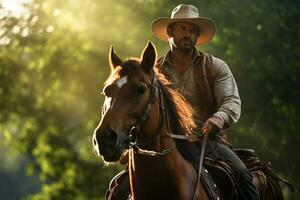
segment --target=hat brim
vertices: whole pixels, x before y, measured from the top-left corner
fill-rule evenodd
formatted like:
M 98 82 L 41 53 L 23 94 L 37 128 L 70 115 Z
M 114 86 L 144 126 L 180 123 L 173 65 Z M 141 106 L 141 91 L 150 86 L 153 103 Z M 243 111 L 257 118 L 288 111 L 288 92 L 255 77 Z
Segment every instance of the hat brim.
M 196 18 L 187 18 L 173 19 L 165 17 L 161 17 L 156 19 L 151 23 L 151 30 L 154 35 L 161 40 L 167 42 L 169 37 L 167 33 L 167 27 L 171 24 L 175 22 L 182 22 L 180 21 L 188 22 L 192 23 L 199 27 L 200 33 L 198 39 L 196 43 L 197 45 L 201 45 L 209 43 L 213 38 L 215 33 L 216 27 L 215 29 L 215 24 L 211 19 L 202 17 Z

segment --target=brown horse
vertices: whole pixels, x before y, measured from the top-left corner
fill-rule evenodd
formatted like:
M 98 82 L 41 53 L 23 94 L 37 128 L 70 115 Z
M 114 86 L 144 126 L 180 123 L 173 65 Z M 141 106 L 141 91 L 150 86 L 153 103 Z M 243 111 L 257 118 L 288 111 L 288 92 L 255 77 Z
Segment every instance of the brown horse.
M 125 154 L 129 151 L 129 170 L 132 199 L 145 200 L 161 199 L 166 200 L 186 200 L 199 199 L 203 200 L 212 198 L 212 193 L 207 191 L 215 190 L 204 186 L 202 181 L 198 181 L 197 173 L 192 164 L 185 159 L 176 147 L 175 139 L 199 139 L 191 133 L 195 127 L 192 109 L 180 94 L 168 86 L 168 82 L 163 75 L 156 71 L 154 67 L 156 60 L 156 50 L 150 41 L 141 55 L 141 59 L 131 58 L 123 62 L 114 52 L 111 47 L 109 58 L 111 73 L 105 84 L 104 90 L 105 100 L 102 112 L 102 118 L 94 133 L 93 144 L 96 151 L 107 162 L 116 162 L 123 158 Z M 270 164 L 260 162 L 252 152 L 250 156 L 242 151 L 238 153 L 242 158 L 253 176 L 253 181 L 258 188 L 262 199 L 283 199 L 282 192 L 279 184 L 282 180 L 272 173 Z M 207 167 L 216 174 L 214 177 L 226 187 L 228 182 L 222 170 L 218 167 L 213 171 L 217 161 L 206 162 Z M 222 198 L 231 199 L 233 191 L 229 186 L 228 192 L 220 192 Z M 283 180 L 293 190 L 293 186 Z M 214 199 L 220 199 L 214 193 Z
M 102 118 L 100 123 L 94 133 L 93 142 L 96 150 L 103 158 L 106 162 L 117 162 L 129 148 L 129 165 L 131 180 L 131 190 L 133 199 L 143 200 L 154 199 L 191 200 L 195 193 L 195 199 L 209 199 L 201 183 L 197 184 L 197 175 L 192 165 L 184 159 L 177 149 L 174 141 L 167 133 L 172 132 L 190 134 L 195 126 L 192 117 L 192 112 L 191 108 L 180 94 L 165 85 L 169 83 L 165 79 L 161 74 L 154 72 L 153 67 L 156 61 L 156 50 L 150 41 L 142 54 L 140 60 L 132 58 L 124 62 L 115 54 L 111 48 L 109 59 L 110 60 L 111 72 L 110 76 L 105 83 L 104 92 L 106 97 L 103 108 Z

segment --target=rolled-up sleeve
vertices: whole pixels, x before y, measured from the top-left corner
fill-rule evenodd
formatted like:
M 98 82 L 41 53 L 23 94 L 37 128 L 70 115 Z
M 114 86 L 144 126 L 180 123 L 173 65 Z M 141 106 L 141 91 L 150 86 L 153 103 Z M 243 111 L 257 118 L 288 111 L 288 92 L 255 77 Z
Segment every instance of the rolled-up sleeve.
M 238 91 L 237 85 L 233 75 L 228 65 L 219 59 L 216 59 L 213 66 L 214 76 L 214 94 L 217 101 L 218 111 L 212 115 L 220 118 L 224 120 L 224 124 L 225 128 L 232 125 L 236 123 L 240 117 L 241 111 L 241 102 Z

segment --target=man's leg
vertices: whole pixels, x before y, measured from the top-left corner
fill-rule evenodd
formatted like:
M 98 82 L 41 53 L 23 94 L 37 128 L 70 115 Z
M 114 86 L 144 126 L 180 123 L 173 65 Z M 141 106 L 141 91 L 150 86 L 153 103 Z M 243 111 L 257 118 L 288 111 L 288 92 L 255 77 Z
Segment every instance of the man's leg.
M 216 147 L 216 151 L 218 158 L 224 161 L 230 165 L 233 171 L 233 174 L 237 182 L 237 186 L 239 199 L 244 200 L 259 200 L 260 198 L 257 190 L 255 186 L 252 182 L 252 177 L 250 173 L 243 162 L 240 159 L 231 149 L 224 145 L 217 142 Z

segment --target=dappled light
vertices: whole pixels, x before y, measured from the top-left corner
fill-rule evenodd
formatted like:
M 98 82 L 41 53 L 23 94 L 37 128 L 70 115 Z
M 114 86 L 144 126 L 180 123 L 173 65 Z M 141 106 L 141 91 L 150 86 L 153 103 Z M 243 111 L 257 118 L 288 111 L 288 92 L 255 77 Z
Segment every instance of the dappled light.
M 151 34 L 149 27 L 152 20 L 163 16 L 167 17 L 175 5 L 182 3 L 181 1 L 137 0 L 105 0 L 99 1 L 83 0 L 0 0 L 0 140 L 1 160 L 4 164 L 0 166 L 0 199 L 102 199 L 112 176 L 125 167 L 118 165 L 104 167 L 104 163 L 93 153 L 92 134 L 100 118 L 103 99 L 102 91 L 103 83 L 109 74 L 108 53 L 111 45 L 115 46 L 122 58 L 139 55 L 148 40 L 154 42 L 161 57 L 169 45 L 160 41 Z M 261 1 L 257 0 L 240 3 L 234 0 L 222 1 L 217 0 L 213 1 L 188 1 L 197 6 L 202 14 L 213 19 L 217 25 L 216 38 L 209 44 L 199 48 L 225 60 L 231 68 L 237 81 L 242 101 L 242 116 L 238 124 L 229 131 L 230 141 L 239 147 L 254 148 L 262 160 L 271 160 L 274 168 L 281 176 L 299 185 L 300 181 L 298 152 L 300 143 L 299 105 L 300 100 L 299 85 L 300 67 L 299 60 L 299 29 L 298 25 L 299 7 L 294 1 Z M 291 194 L 285 190 L 286 199 L 299 199 L 299 194 Z

